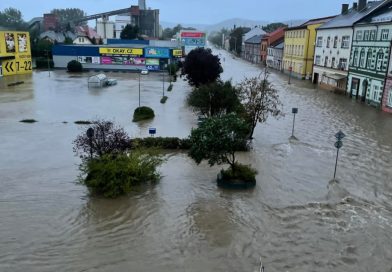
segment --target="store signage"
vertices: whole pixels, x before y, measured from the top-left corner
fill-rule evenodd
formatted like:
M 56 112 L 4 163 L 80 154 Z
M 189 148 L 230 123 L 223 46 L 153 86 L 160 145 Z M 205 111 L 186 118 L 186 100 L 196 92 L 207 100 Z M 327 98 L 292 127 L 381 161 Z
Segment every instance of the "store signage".
M 146 64 L 145 58 L 134 57 L 116 56 L 102 56 L 101 59 L 101 64 L 105 64 L 124 65 L 130 65 L 141 66 Z
M 146 68 L 151 71 L 159 71 L 160 69 L 159 65 L 146 65 Z
M 181 38 L 205 38 L 206 34 L 203 32 L 182 32 L 181 34 Z
M 184 46 L 205 46 L 206 42 L 205 38 L 182 38 L 181 41 Z
M 106 48 L 99 48 L 99 53 L 101 54 L 120 55 L 135 55 L 139 56 L 143 55 L 143 49 L 137 48 L 108 48 L 104 47 Z
M 173 56 L 178 57 L 182 57 L 183 55 L 183 51 L 180 49 L 174 49 L 173 52 Z
M 145 57 L 163 58 L 168 58 L 170 57 L 170 53 L 168 48 L 158 48 L 148 47 L 146 48 L 145 49 Z
M 159 66 L 159 59 L 146 59 L 146 65 L 152 65 Z

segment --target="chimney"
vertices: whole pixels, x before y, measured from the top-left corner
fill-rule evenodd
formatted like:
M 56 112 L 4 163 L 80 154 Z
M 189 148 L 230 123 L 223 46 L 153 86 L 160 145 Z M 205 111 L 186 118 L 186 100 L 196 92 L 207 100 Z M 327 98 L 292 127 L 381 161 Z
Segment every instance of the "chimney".
M 358 4 L 359 3 L 355 2 L 353 4 L 353 8 L 352 6 L 353 10 L 357 10 L 358 6 Z
M 350 4 L 342 4 L 342 7 L 341 14 L 347 14 L 348 13 L 349 5 Z
M 358 11 L 362 11 L 367 5 L 367 0 L 358 0 Z

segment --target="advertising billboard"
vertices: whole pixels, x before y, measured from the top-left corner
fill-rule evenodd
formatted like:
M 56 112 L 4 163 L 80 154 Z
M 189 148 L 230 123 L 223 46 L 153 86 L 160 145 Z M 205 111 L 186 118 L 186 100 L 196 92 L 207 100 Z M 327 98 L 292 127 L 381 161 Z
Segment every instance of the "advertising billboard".
M 204 38 L 206 37 L 206 33 L 204 32 L 190 32 L 184 31 L 186 32 L 181 32 L 181 38 Z
M 146 65 L 158 65 L 159 67 L 159 59 L 146 59 Z
M 2 72 L 4 76 L 11 75 L 32 73 L 32 63 L 31 54 L 29 32 L 0 31 L 0 57 L 5 57 L 0 64 L 2 67 Z
M 149 47 L 145 48 L 145 57 L 150 58 L 150 57 L 155 58 L 169 58 L 170 56 L 170 50 L 167 48 L 160 48 L 152 47 Z
M 101 59 L 101 64 L 105 64 L 124 65 L 132 65 L 141 66 L 146 64 L 146 59 L 144 58 L 136 57 L 112 56 L 102 56 Z
M 98 49 L 100 54 L 111 55 L 127 55 L 142 56 L 143 54 L 143 49 L 139 48 L 111 48 L 103 47 Z
M 174 57 L 180 57 L 180 59 L 183 55 L 183 53 L 182 49 L 173 49 L 173 52 L 172 53 Z

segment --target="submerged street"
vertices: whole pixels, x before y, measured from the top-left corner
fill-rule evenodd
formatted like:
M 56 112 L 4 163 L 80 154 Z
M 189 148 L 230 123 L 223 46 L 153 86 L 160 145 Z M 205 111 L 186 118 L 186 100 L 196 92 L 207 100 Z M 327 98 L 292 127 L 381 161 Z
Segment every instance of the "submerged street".
M 198 166 L 184 153 L 170 153 L 161 168 L 162 178 L 158 185 L 142 188 L 130 196 L 112 200 L 90 197 L 85 187 L 77 184 L 79 159 L 73 155 L 72 141 L 87 128 L 73 124 L 79 120 L 109 119 L 124 127 L 131 137 L 148 137 L 148 127 L 157 127 L 157 136 L 187 137 L 193 127 L 197 127 L 197 118 L 184 101 L 190 90 L 189 85 L 179 77 L 165 105 L 159 102 L 162 95 L 162 77 L 159 73 L 141 77 L 141 104 L 153 108 L 156 116 L 153 121 L 140 124 L 132 123 L 132 114 L 138 103 L 138 74 L 120 73 L 107 73 L 108 77 L 118 79 L 118 85 L 101 89 L 87 89 L 87 73 L 76 76 L 60 71 L 45 72 L 41 71 L 29 76 L 0 78 L 0 271 L 257 271 L 261 257 L 266 271 L 392 271 L 392 167 L 392 119 L 389 115 L 343 96 L 317 89 L 308 82 L 293 80 L 291 85 L 287 84 L 287 77 L 273 70 L 268 78 L 278 90 L 284 106 L 285 117 L 257 125 L 251 152 L 239 154 L 239 160 L 256 168 L 258 172 L 256 189 L 244 192 L 228 191 L 217 188 L 215 180 L 220 167 L 210 168 L 205 162 Z M 220 55 L 224 71 L 222 78 L 237 84 L 246 77 L 259 75 L 262 70 L 221 50 L 213 50 Z M 340 154 L 337 172 L 338 184 L 332 182 L 336 153 L 334 136 L 340 129 L 346 134 Z M 298 107 L 295 130 L 297 140 L 290 140 L 292 125 L 291 107 Z M 26 84 L 7 88 L 7 83 L 22 79 Z M 33 124 L 19 123 L 21 119 L 32 119 L 39 121 Z M 165 92 L 169 83 L 165 81 Z

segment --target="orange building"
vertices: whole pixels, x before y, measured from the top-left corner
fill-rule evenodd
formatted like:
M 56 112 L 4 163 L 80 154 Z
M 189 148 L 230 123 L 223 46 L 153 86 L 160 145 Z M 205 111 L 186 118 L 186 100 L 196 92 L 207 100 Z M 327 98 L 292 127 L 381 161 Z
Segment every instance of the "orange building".
M 274 43 L 280 40 L 282 40 L 284 39 L 285 27 L 282 27 L 270 33 L 265 34 L 261 42 L 261 60 L 262 64 L 266 64 L 268 49 L 269 46 Z

